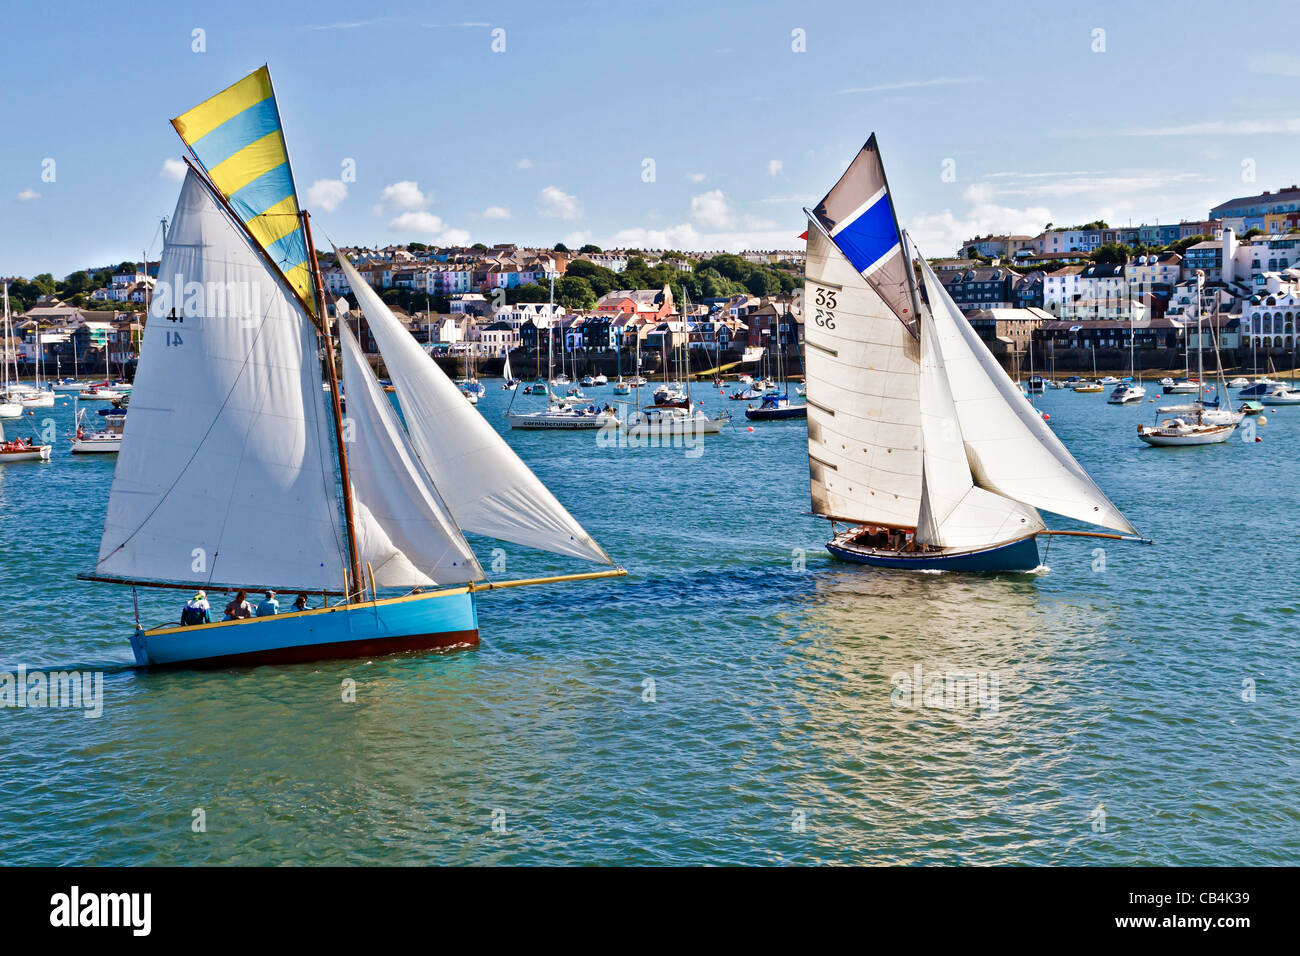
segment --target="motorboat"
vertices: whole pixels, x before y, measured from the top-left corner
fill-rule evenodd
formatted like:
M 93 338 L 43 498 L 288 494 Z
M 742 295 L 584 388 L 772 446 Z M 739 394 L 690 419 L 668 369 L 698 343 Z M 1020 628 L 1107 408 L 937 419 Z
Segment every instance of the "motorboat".
M 622 426 L 627 435 L 634 438 L 673 436 L 693 436 L 718 433 L 731 421 L 731 416 L 725 412 L 712 419 L 697 405 L 689 406 L 684 402 L 679 404 L 664 405 L 658 404 L 640 409 Z
M 545 410 L 530 412 L 506 411 L 505 416 L 511 428 L 523 430 L 592 430 L 619 425 L 617 414 L 609 408 L 590 404 L 583 405 L 566 403 L 552 396 L 553 400 Z
M 1146 390 L 1142 385 L 1134 383 L 1120 383 L 1112 391 L 1107 400 L 1108 404 L 1128 404 L 1140 402 L 1146 396 Z
M 1269 395 L 1279 390 L 1283 390 L 1289 387 L 1281 383 L 1267 379 L 1261 379 L 1252 383 L 1238 392 L 1238 398 L 1263 401 Z
M 1084 381 L 1075 385 L 1072 390 L 1077 393 L 1098 393 L 1104 391 L 1104 387 L 1099 382 L 1091 381 Z
M 90 421 L 86 409 L 78 409 L 75 414 L 76 427 L 70 450 L 74 454 L 106 454 L 120 452 L 127 411 L 115 408 L 106 411 L 101 415 L 102 421 L 97 427 Z
M 746 418 L 752 421 L 772 421 L 802 419 L 807 419 L 807 404 L 791 404 L 788 394 L 767 393 L 758 407 L 750 406 L 745 410 Z
M 26 438 L 20 438 L 4 442 L 0 437 L 0 464 L 27 461 L 49 461 L 53 446 L 36 443 Z
M 1162 390 L 1164 394 L 1198 394 L 1200 390 L 1200 385 L 1199 381 L 1188 379 L 1182 379 L 1180 380 L 1162 380 Z
M 1278 384 L 1261 398 L 1258 400 L 1264 405 L 1270 406 L 1291 405 L 1300 404 L 1300 389 Z
M 594 376 L 592 384 L 597 387 L 601 387 L 608 384 L 608 377 L 602 373 Z
M 100 384 L 92 385 L 82 390 L 78 395 L 78 399 L 82 401 L 115 401 L 124 397 L 125 392 L 109 387 L 106 382 Z

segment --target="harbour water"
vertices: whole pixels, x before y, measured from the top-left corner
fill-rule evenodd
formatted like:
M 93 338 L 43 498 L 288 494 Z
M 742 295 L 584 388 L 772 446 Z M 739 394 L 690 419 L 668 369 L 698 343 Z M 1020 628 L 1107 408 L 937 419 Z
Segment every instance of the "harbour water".
M 130 666 L 131 591 L 75 580 L 93 566 L 114 460 L 67 455 L 71 405 L 36 412 L 56 418 L 60 437 L 52 463 L 0 466 L 0 668 L 104 670 L 102 717 L 58 709 L 0 709 L 0 861 L 11 864 L 838 863 L 1282 864 L 1300 862 L 1300 718 L 1297 619 L 1300 409 L 1271 409 L 1259 443 L 1153 450 L 1136 440 L 1135 424 L 1152 420 L 1154 406 L 1108 407 L 1103 396 L 1051 391 L 1036 400 L 1068 447 L 1154 546 L 1057 537 L 1038 575 L 994 578 L 881 572 L 834 563 L 823 549 L 828 527 L 809 516 L 805 423 L 769 423 L 747 432 L 739 403 L 712 396 L 705 408 L 727 407 L 741 420 L 697 450 L 600 447 L 592 433 L 509 433 L 523 459 L 630 573 L 627 579 L 488 593 L 479 601 L 482 645 L 474 650 L 215 672 L 143 672 Z M 482 562 L 502 578 L 585 569 L 517 546 L 475 540 Z M 902 692 L 903 677 L 978 674 L 983 698 L 948 709 Z M 146 625 L 174 619 L 184 595 L 139 592 Z M 500 428 L 508 394 L 492 381 L 478 409 Z

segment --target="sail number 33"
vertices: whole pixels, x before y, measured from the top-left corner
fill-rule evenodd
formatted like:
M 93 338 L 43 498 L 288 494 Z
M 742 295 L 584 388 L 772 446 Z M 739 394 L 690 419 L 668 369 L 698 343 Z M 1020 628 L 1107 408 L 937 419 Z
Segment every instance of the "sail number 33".
M 836 291 L 816 285 L 814 297 L 814 321 L 816 325 L 832 330 L 836 328 L 835 321 L 835 312 L 837 308 Z

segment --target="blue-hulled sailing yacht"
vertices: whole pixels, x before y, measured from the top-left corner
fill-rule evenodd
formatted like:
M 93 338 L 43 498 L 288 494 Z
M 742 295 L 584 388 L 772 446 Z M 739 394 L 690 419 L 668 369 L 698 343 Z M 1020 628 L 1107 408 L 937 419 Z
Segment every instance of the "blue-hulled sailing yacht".
M 874 134 L 833 188 L 808 216 L 805 318 L 809 459 L 813 512 L 832 521 L 831 553 L 842 559 L 884 568 L 988 572 L 1028 572 L 1040 566 L 1036 536 L 1062 533 L 1137 540 L 1135 529 L 1093 482 L 990 353 L 923 258 L 918 282 L 910 241 L 899 229 Z M 1048 532 L 1038 508 L 1119 532 Z
M 489 582 L 464 534 L 468 531 L 607 565 L 612 561 L 461 394 L 342 254 L 335 253 L 388 368 L 402 412 L 398 416 L 345 322 L 330 322 L 307 214 L 300 211 L 268 72 L 265 67 L 173 121 L 192 157 L 164 248 L 125 431 L 111 489 L 97 564 L 86 580 L 207 593 L 272 590 L 306 595 L 310 609 L 268 616 L 148 628 L 137 618 L 131 646 L 138 665 L 230 666 L 370 655 L 478 643 L 477 593 L 493 588 L 624 574 L 620 568 L 557 577 Z M 340 384 L 346 388 L 348 418 L 339 409 Z M 344 371 L 337 374 L 336 335 Z

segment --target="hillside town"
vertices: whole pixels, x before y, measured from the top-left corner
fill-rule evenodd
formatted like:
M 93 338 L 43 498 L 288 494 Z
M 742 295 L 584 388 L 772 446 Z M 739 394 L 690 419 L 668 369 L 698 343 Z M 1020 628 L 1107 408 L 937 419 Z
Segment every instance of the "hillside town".
M 1031 351 L 1061 357 L 1064 368 L 1081 367 L 1108 349 L 1163 350 L 1154 364 L 1175 365 L 1189 345 L 1286 353 L 1294 349 L 1300 308 L 1300 186 L 1224 201 L 1203 220 L 1121 227 L 1096 222 L 1073 228 L 1048 226 L 1037 235 L 983 235 L 962 242 L 955 257 L 932 262 L 943 284 L 995 354 L 1009 366 Z M 794 249 L 728 253 L 655 250 L 532 248 L 508 244 L 440 248 L 413 243 L 380 248 L 348 247 L 342 250 L 407 325 L 412 335 L 433 354 L 496 360 L 518 350 L 539 360 L 548 342 L 558 355 L 662 354 L 679 347 L 712 356 L 715 366 L 771 352 L 776 343 L 795 356 L 802 341 L 801 279 L 805 252 Z M 6 357 L 31 370 L 39 359 L 55 375 L 90 370 L 130 374 L 157 274 L 156 260 L 73 274 L 65 282 L 74 293 L 57 295 L 52 281 L 9 280 L 17 291 L 41 291 L 12 321 Z M 324 252 L 320 266 L 329 301 L 346 300 L 353 293 L 332 255 Z M 347 316 L 367 352 L 375 349 L 360 311 L 350 310 Z
M 1131 335 L 1139 350 L 1164 349 L 1172 351 L 1215 341 L 1221 350 L 1287 351 L 1295 349 L 1296 320 L 1300 317 L 1300 187 L 1295 186 L 1227 200 L 1211 209 L 1206 219 L 1159 225 L 1112 227 L 1101 221 L 1074 228 L 1047 227 L 1037 235 L 983 235 L 962 241 L 956 257 L 933 263 L 950 294 L 998 355 L 1026 352 L 1030 343 L 1057 354 L 1128 347 Z

